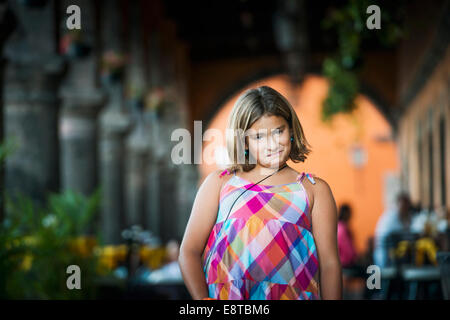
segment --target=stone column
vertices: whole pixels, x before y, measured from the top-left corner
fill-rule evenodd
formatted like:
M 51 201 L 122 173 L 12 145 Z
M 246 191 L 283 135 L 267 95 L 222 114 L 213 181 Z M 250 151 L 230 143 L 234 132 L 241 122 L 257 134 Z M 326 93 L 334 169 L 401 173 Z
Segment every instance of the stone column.
M 4 114 L 5 134 L 7 139 L 17 144 L 15 150 L 6 160 L 5 186 L 8 193 L 12 194 L 19 192 L 31 197 L 37 204 L 43 204 L 49 191 L 56 192 L 59 188 L 59 154 L 58 131 L 58 114 L 60 106 L 57 93 L 64 64 L 63 60 L 56 54 L 56 42 L 53 36 L 55 32 L 54 1 L 49 1 L 46 6 L 38 9 L 29 9 L 20 2 L 10 2 L 13 10 L 21 27 L 9 40 L 5 48 L 5 55 L 9 62 L 6 68 L 4 94 L 5 109 Z
M 118 76 L 108 79 L 103 84 L 108 93 L 109 102 L 106 108 L 102 111 L 100 119 L 101 123 L 100 158 L 100 169 L 102 193 L 102 202 L 101 223 L 103 236 L 106 243 L 115 244 L 122 242 L 121 233 L 127 223 L 125 214 L 126 206 L 125 189 L 126 182 L 125 178 L 126 160 L 126 138 L 130 130 L 131 120 L 129 113 L 124 105 L 124 90 L 123 75 L 121 71 Z M 102 35 L 104 52 L 110 51 L 120 55 L 124 54 L 124 43 L 122 38 L 124 29 L 123 22 L 124 17 L 122 5 L 123 1 L 117 0 L 102 1 Z
M 96 17 L 94 3 L 89 0 L 64 0 L 61 4 L 62 16 L 66 17 L 66 8 L 70 5 L 74 4 L 79 6 L 81 11 L 81 34 L 82 44 L 88 52 L 85 56 L 67 56 L 69 67 L 61 92 L 62 101 L 62 110 L 60 120 L 61 160 L 61 176 L 63 189 L 79 192 L 87 196 L 92 194 L 98 184 L 98 150 L 97 146 L 98 136 L 97 120 L 100 109 L 105 102 L 105 96 L 98 86 L 97 76 L 98 60 L 98 49 L 95 24 Z M 66 26 L 65 19 L 62 19 L 61 28 L 61 34 L 65 35 L 68 31 Z
M 113 87 L 109 95 L 110 99 L 106 109 L 101 111 L 100 120 L 101 129 L 100 146 L 100 177 L 102 192 L 101 222 L 103 238 L 106 243 L 115 244 L 121 242 L 120 232 L 125 224 L 124 209 L 125 209 L 124 188 L 125 182 L 124 178 L 125 162 L 125 139 L 130 127 L 130 119 L 128 115 L 122 108 L 122 91 L 120 86 Z
M 148 139 L 150 143 L 149 156 L 148 154 L 147 186 L 148 184 L 147 193 L 147 197 L 144 221 L 147 229 L 151 231 L 155 236 L 159 237 L 161 236 L 160 223 L 160 194 L 159 181 L 161 174 L 159 171 L 158 160 L 162 155 L 163 150 L 158 143 L 159 139 L 159 120 L 155 112 L 145 112 L 144 115 L 145 122 L 148 127 Z
M 306 27 L 306 5 L 304 0 L 292 1 L 286 0 L 279 1 L 278 9 L 274 17 L 274 27 L 276 44 L 283 56 L 283 62 L 293 84 L 301 83 L 307 71 L 309 51 L 308 37 Z
M 150 226 L 145 218 L 145 214 L 149 199 L 147 198 L 148 182 L 148 159 L 150 155 L 150 144 L 148 123 L 145 122 L 144 115 L 145 93 L 148 87 L 145 63 L 146 33 L 144 21 L 144 4 L 140 1 L 133 1 L 130 10 L 130 21 L 134 21 L 130 28 L 129 42 L 130 54 L 130 65 L 127 71 L 127 83 L 139 94 L 128 101 L 131 105 L 134 123 L 134 127 L 127 141 L 126 164 L 127 162 L 126 175 L 126 201 L 127 205 L 126 216 L 127 227 L 136 224 L 148 229 Z
M 177 235 L 180 240 L 184 234 L 185 229 L 188 222 L 197 191 L 197 186 L 199 177 L 197 165 L 193 164 L 193 154 L 191 154 L 191 164 L 178 164 L 178 200 L 179 206 L 177 224 Z M 188 129 L 190 128 L 187 111 L 188 109 L 188 77 L 189 73 L 188 48 L 182 41 L 176 44 L 175 54 L 176 65 L 175 74 L 177 92 L 176 96 L 180 121 L 180 127 Z M 191 146 L 193 146 L 194 138 L 192 134 L 191 139 Z
M 178 225 L 180 217 L 179 216 L 180 204 L 179 200 L 180 174 L 180 167 L 173 162 L 171 156 L 172 147 L 177 143 L 171 141 L 171 133 L 176 129 L 182 126 L 180 119 L 179 106 L 175 101 L 171 101 L 169 104 L 165 105 L 160 117 L 160 134 L 157 142 L 162 150 L 157 159 L 159 178 L 159 217 L 161 237 L 162 241 L 167 241 L 173 238 L 179 238 L 179 230 Z
M 162 241 L 166 241 L 173 237 L 176 233 L 177 227 L 176 227 L 178 204 L 176 189 L 176 174 L 174 174 L 175 165 L 171 162 L 170 155 L 171 143 L 170 139 L 171 123 L 175 121 L 176 115 L 168 110 L 168 108 L 174 108 L 173 104 L 169 105 L 165 104 L 161 110 L 157 111 L 149 111 L 148 117 L 151 122 L 151 143 L 152 155 L 149 166 L 150 167 L 149 184 L 152 189 L 149 195 L 151 203 L 151 209 L 148 218 L 152 223 L 151 230 L 159 236 Z M 150 88 L 152 89 L 159 87 L 165 90 L 171 85 L 170 72 L 171 53 L 164 46 L 172 35 L 164 28 L 164 24 L 159 20 L 150 34 L 149 67 Z
M 160 238 L 164 241 L 171 239 L 181 239 L 192 207 L 191 199 L 197 183 L 196 178 L 196 169 L 190 165 L 175 165 L 171 158 L 172 147 L 178 142 L 171 141 L 171 133 L 178 128 L 188 128 L 186 111 L 187 105 L 187 91 L 186 84 L 187 64 L 186 59 L 187 51 L 176 37 L 175 26 L 170 20 L 161 20 L 156 32 L 152 33 L 152 38 L 150 56 L 150 77 L 152 87 L 162 87 L 167 93 L 167 102 L 158 113 L 158 117 L 153 126 L 155 131 L 152 136 L 152 152 L 154 152 L 150 166 L 155 168 L 159 176 L 153 175 L 151 185 L 157 184 L 158 195 L 152 195 L 157 198 L 157 208 L 151 214 L 151 219 L 156 225 Z
M 0 3 L 0 51 L 2 55 L 0 58 L 0 87 L 2 88 L 0 91 L 0 141 L 5 145 L 4 136 L 4 122 L 3 115 L 4 103 L 3 99 L 4 77 L 4 71 L 5 65 L 7 61 L 3 57 L 3 51 L 4 44 L 15 28 L 16 26 L 16 20 L 7 1 L 3 1 L 5 2 Z M 0 192 L 0 224 L 4 218 L 4 192 Z M 0 186 L 4 187 L 4 165 L 3 160 L 0 164 Z
M 145 122 L 141 113 L 138 117 L 138 121 L 127 140 L 126 163 L 126 196 L 127 207 L 126 214 L 126 223 L 128 227 L 134 225 L 139 225 L 148 230 L 149 226 L 145 218 L 145 213 L 148 201 L 146 193 L 148 186 L 148 181 L 147 177 L 148 171 L 148 158 L 150 154 L 150 147 L 148 127 L 143 123 Z
M 160 132 L 162 124 L 158 118 L 157 112 L 150 110 L 145 110 L 144 115 L 145 121 L 149 127 L 150 154 L 148 160 L 148 176 L 147 205 L 145 215 L 145 220 L 149 230 L 156 236 L 161 239 L 161 218 L 160 195 L 162 191 L 159 182 L 162 174 L 159 170 L 158 159 L 162 156 L 164 151 L 160 139 Z M 159 23 L 160 13 L 154 7 L 152 11 L 155 18 L 150 21 L 152 24 L 152 29 L 148 31 L 148 50 L 147 55 L 148 67 L 149 87 L 152 88 L 160 83 L 160 57 L 157 27 Z M 157 0 L 153 4 L 157 4 Z

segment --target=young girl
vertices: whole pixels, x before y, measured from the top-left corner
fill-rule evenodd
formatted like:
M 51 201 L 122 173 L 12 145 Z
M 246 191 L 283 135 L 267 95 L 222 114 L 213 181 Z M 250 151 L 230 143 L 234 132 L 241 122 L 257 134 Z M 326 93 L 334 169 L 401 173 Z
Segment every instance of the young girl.
M 214 172 L 208 175 L 198 190 L 180 249 L 179 263 L 185 283 L 193 299 L 271 300 L 284 299 L 342 299 L 342 277 L 337 245 L 337 208 L 330 188 L 324 180 L 305 173 L 300 174 L 285 164 L 289 158 L 294 162 L 303 162 L 310 151 L 298 118 L 290 103 L 279 93 L 270 87 L 262 86 L 245 92 L 239 97 L 230 115 L 228 126 L 235 134 L 227 140 L 227 148 L 232 163 L 227 170 Z

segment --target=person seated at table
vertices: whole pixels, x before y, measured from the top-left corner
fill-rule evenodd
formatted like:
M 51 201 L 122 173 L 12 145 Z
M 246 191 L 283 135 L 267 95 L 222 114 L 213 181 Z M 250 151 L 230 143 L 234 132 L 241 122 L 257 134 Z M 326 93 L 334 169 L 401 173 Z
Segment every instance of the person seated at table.
M 411 223 L 411 231 L 421 235 L 426 236 L 436 237 L 438 233 L 445 232 L 448 227 L 446 208 L 442 206 L 435 209 L 431 208 L 420 210 L 415 216 Z
M 347 204 L 342 204 L 339 209 L 339 212 L 337 229 L 338 247 L 339 255 L 342 267 L 349 267 L 354 265 L 357 259 L 357 255 L 353 240 L 352 232 L 349 228 L 349 221 L 351 217 L 351 207 Z
M 397 197 L 396 206 L 387 209 L 378 220 L 375 232 L 374 263 L 380 267 L 384 267 L 388 266 L 389 262 L 388 249 L 386 245 L 386 240 L 388 236 L 395 232 L 409 232 L 410 230 L 411 222 L 414 212 L 409 196 L 405 193 L 400 193 Z
M 160 268 L 151 272 L 147 279 L 147 281 L 154 284 L 168 282 L 183 282 L 182 277 L 178 261 L 179 251 L 179 242 L 173 239 L 168 242 L 166 246 L 167 254 L 166 259 L 166 263 Z

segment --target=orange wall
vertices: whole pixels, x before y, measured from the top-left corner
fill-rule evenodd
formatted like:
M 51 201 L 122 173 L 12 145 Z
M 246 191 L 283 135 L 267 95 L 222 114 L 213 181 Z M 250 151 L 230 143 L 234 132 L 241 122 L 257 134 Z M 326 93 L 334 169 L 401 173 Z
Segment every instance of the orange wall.
M 381 142 L 377 141 L 376 137 L 390 137 L 391 129 L 388 123 L 369 100 L 363 96 L 358 96 L 357 101 L 358 109 L 351 115 L 337 115 L 330 124 L 324 124 L 320 119 L 321 104 L 327 93 L 327 83 L 324 78 L 317 76 L 308 76 L 300 87 L 292 89 L 285 75 L 281 75 L 260 80 L 241 90 L 261 85 L 269 85 L 284 95 L 291 103 L 296 111 L 308 140 L 312 147 L 312 151 L 305 163 L 295 164 L 289 161 L 289 165 L 300 172 L 305 171 L 313 173 L 327 181 L 331 188 L 338 206 L 345 201 L 350 203 L 353 209 L 351 224 L 357 248 L 360 252 L 365 251 L 368 238 L 373 235 L 376 223 L 384 208 L 384 172 L 398 172 L 396 144 L 391 140 Z M 240 92 L 237 92 L 220 110 L 207 128 L 215 128 L 225 132 L 228 116 Z M 358 143 L 367 151 L 367 162 L 362 168 L 358 169 L 353 166 L 350 160 L 349 150 L 354 143 Z M 216 164 L 209 165 L 205 163 L 200 165 L 201 181 L 212 171 L 218 169 Z M 204 142 L 203 149 L 212 143 L 216 146 L 221 145 L 225 146 L 225 141 Z

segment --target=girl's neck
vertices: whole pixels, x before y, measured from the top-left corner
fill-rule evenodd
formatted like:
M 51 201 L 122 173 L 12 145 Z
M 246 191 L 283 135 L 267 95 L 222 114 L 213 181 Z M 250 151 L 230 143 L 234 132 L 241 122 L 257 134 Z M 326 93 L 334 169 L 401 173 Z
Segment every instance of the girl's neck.
M 252 171 L 253 172 L 258 175 L 264 176 L 272 174 L 286 166 L 286 162 L 284 162 L 278 167 L 265 167 L 258 164 L 255 167 Z

